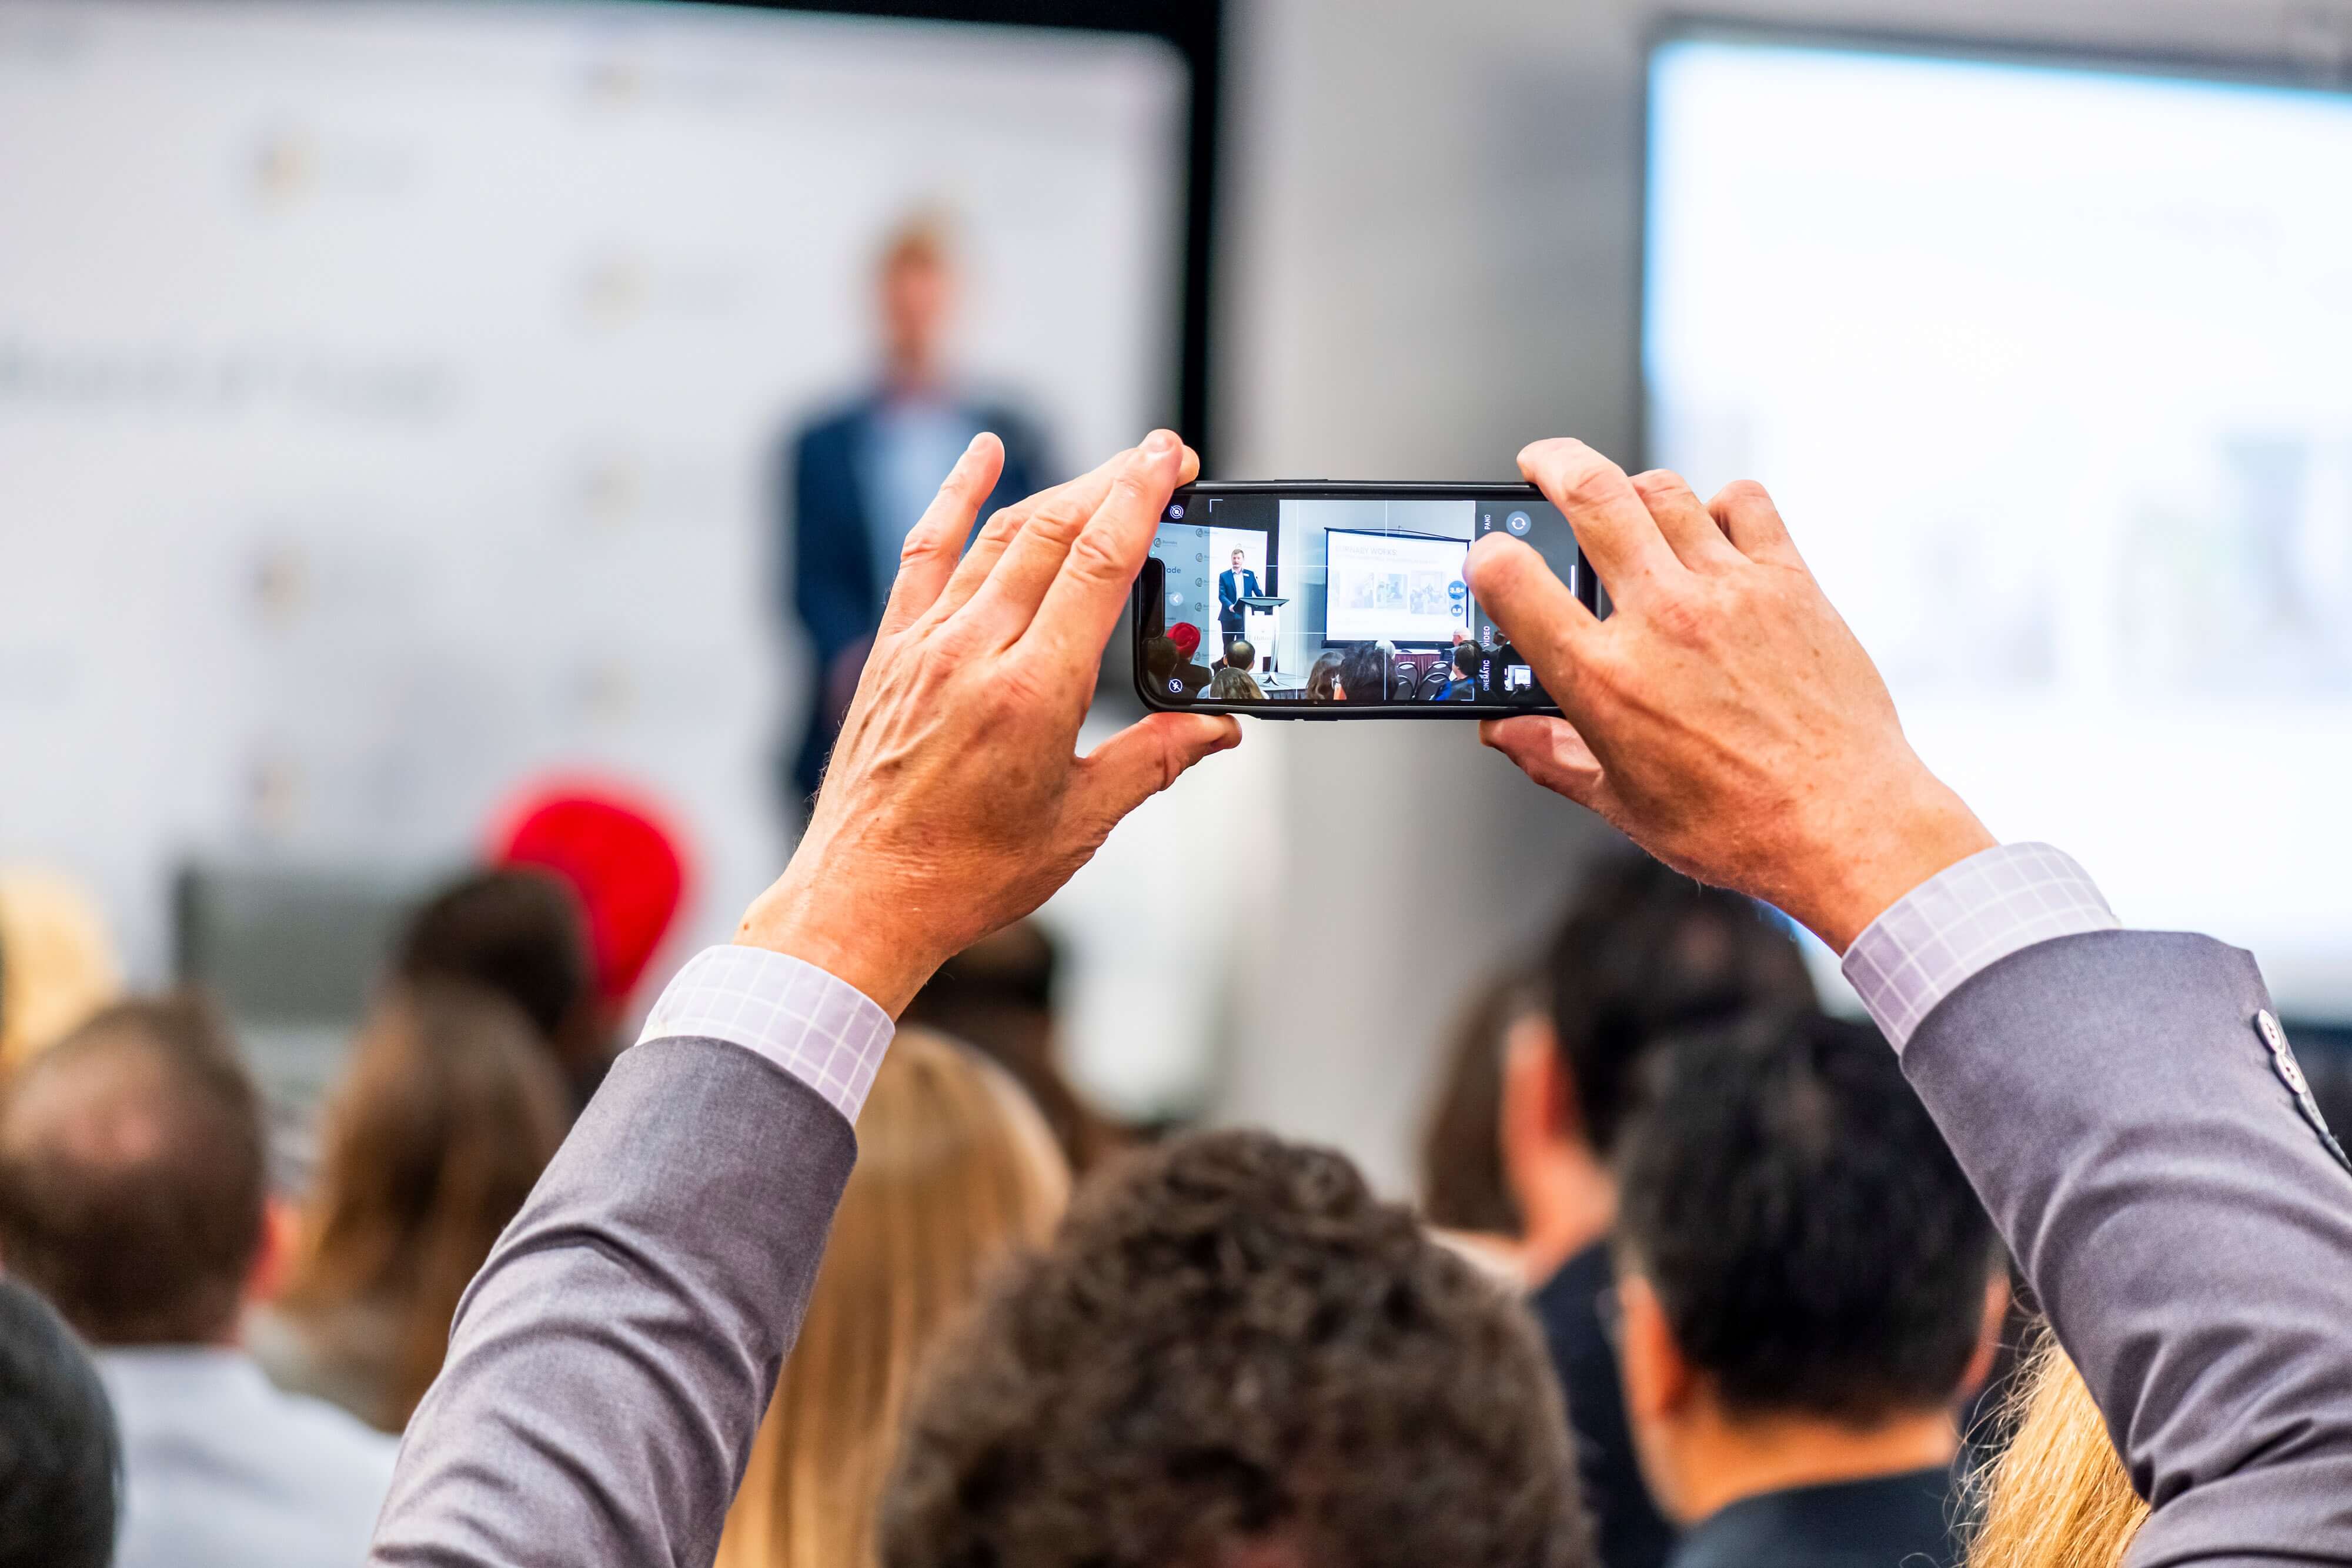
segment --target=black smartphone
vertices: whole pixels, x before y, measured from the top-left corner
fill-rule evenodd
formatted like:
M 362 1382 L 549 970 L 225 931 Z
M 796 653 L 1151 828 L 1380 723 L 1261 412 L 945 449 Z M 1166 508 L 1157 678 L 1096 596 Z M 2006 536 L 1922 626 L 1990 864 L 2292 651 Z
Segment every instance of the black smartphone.
M 1134 666 L 1139 692 L 1147 707 L 1299 718 L 1473 718 L 1558 710 L 1528 665 L 1479 608 L 1464 570 L 1470 546 L 1484 533 L 1510 533 L 1535 548 L 1578 598 L 1599 612 L 1599 591 L 1566 518 L 1530 485 L 1296 482 L 1195 483 L 1171 497 L 1134 592 Z

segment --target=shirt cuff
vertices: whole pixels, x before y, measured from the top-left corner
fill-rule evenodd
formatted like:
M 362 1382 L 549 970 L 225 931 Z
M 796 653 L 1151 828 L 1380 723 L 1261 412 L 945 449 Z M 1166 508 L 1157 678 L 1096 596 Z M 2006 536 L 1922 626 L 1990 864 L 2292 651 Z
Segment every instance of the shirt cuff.
M 1898 1052 L 1934 1007 L 1974 975 L 2013 952 L 2056 937 L 2116 928 L 2120 924 L 2084 869 L 2069 856 L 2046 843 L 2021 843 L 1988 849 L 1948 867 L 1885 910 L 1851 946 L 1841 966 L 1870 1015 Z
M 805 1082 L 855 1124 L 877 1071 L 895 1033 L 895 1025 L 886 1011 L 859 990 L 814 965 L 768 950 L 739 946 L 708 947 L 690 960 L 667 985 L 649 1015 L 639 1042 L 660 1038 L 690 1037 L 715 1039 L 749 1049 Z

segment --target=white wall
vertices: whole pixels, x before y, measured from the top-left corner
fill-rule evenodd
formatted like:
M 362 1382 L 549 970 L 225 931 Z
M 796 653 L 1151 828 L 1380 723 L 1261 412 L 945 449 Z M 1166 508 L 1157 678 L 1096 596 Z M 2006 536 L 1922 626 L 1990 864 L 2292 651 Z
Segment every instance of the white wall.
M 1419 5 L 1347 0 L 1233 0 L 1217 325 L 1219 477 L 1510 478 L 1516 448 L 1538 434 L 1576 434 L 1631 460 L 1637 442 L 1637 277 L 1643 42 L 1663 10 L 1624 0 L 1458 0 Z M 1463 726 L 1255 724 L 1247 744 L 1275 755 L 1286 877 L 1237 988 L 1224 1113 L 1341 1145 L 1388 1190 L 1406 1192 L 1433 1051 L 1463 988 L 1496 953 L 1537 936 L 1582 855 L 1609 838 L 1596 821 L 1523 784 Z M 1804 6 L 1733 0 L 1710 13 L 1899 31 L 2296 60 L 2341 80 L 2352 64 L 2352 5 L 2341 0 L 2224 0 L 2129 5 L 2063 0 L 1883 0 Z

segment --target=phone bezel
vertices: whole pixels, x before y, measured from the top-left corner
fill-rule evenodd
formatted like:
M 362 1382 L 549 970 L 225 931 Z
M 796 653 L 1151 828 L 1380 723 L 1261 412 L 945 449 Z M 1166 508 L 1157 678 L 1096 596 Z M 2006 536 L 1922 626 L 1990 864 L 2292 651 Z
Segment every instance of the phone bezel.
M 1372 705 L 1346 703 L 1171 701 L 1146 679 L 1142 645 L 1146 610 L 1152 602 L 1144 587 L 1150 575 L 1149 562 L 1130 591 L 1130 643 L 1133 685 L 1139 700 L 1150 711 L 1223 714 L 1257 718 L 1327 722 L 1377 720 L 1455 721 L 1535 715 L 1559 716 L 1557 705 L 1416 702 Z M 1171 499 L 1181 501 L 1198 496 L 1265 496 L 1315 499 L 1397 499 L 1546 500 L 1537 486 L 1522 483 L 1464 482 L 1346 482 L 1324 480 L 1201 482 L 1180 487 Z M 1579 546 L 1576 596 L 1597 614 L 1601 612 L 1597 579 Z

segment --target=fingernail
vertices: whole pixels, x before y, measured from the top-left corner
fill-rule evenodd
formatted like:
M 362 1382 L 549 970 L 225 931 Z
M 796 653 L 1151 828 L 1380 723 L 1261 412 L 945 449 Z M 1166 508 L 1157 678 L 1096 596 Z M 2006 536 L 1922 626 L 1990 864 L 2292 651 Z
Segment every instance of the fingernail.
M 1171 432 L 1163 429 L 1154 431 L 1144 443 L 1144 449 L 1147 454 L 1155 456 L 1163 456 L 1175 450 L 1179 444 L 1178 439 Z

